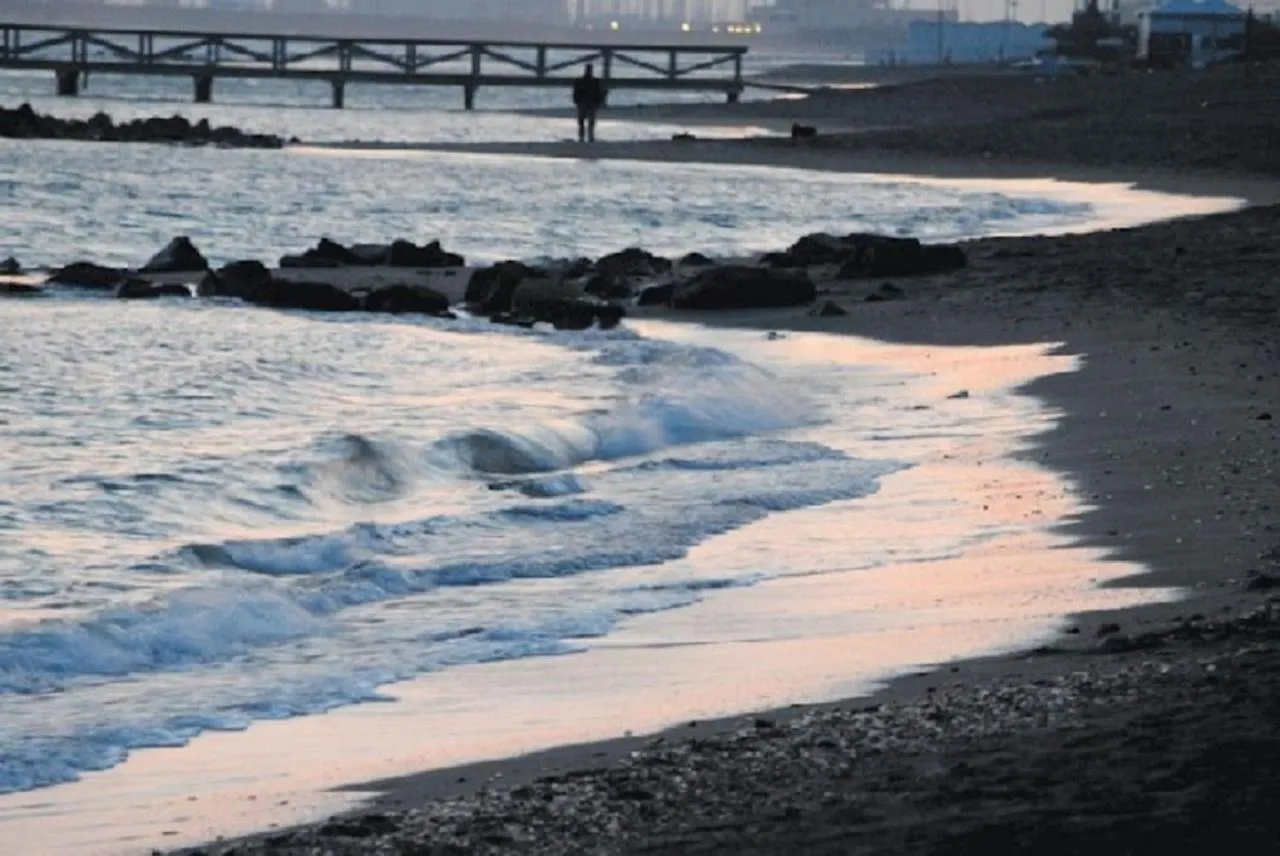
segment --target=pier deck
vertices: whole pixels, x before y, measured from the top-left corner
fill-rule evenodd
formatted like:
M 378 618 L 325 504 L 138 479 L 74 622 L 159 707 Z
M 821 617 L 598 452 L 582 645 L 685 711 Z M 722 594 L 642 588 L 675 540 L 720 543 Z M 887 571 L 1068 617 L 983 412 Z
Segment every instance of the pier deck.
M 285 78 L 319 80 L 331 83 L 334 107 L 343 107 L 346 84 L 363 83 L 460 87 L 467 109 L 473 109 L 477 91 L 484 87 L 569 87 L 586 64 L 594 63 L 608 90 L 632 89 L 717 92 L 736 102 L 744 87 L 742 69 L 746 46 L 600 44 L 439 39 L 353 38 L 269 34 L 196 32 L 131 28 L 100 28 L 0 23 L 0 69 L 52 70 L 59 95 L 75 96 L 87 74 L 185 76 L 191 78 L 196 102 L 210 102 L 217 78 Z

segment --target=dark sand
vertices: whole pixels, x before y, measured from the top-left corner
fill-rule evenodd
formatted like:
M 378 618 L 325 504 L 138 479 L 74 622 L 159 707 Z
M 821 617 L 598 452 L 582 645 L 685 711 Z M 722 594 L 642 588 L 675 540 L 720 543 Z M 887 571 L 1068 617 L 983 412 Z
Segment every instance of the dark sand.
M 1023 655 L 967 662 L 898 680 L 875 698 L 685 726 L 657 738 L 634 738 L 366 785 L 381 794 L 370 810 L 301 829 L 208 848 L 218 853 L 465 854 L 506 853 L 1167 853 L 1175 850 L 1273 853 L 1280 841 L 1280 528 L 1279 363 L 1275 330 L 1280 317 L 1280 207 L 1263 208 L 1085 236 L 982 240 L 967 245 L 972 265 L 958 274 L 900 281 L 902 300 L 865 302 L 881 281 L 828 284 L 827 295 L 850 314 L 819 319 L 804 309 L 683 318 L 771 329 L 819 330 L 938 345 L 1054 341 L 1085 358 L 1081 371 L 1039 381 L 1030 388 L 1063 415 L 1026 455 L 1067 475 L 1092 507 L 1063 525 L 1075 538 L 1151 569 L 1125 584 L 1185 586 L 1184 602 L 1082 616 L 1056 644 Z M 1254 172 L 1255 162 L 1230 160 L 1233 142 L 1218 151 L 1215 169 Z M 1187 167 L 1153 142 L 1148 167 Z M 1096 166 L 1085 147 L 1058 172 Z

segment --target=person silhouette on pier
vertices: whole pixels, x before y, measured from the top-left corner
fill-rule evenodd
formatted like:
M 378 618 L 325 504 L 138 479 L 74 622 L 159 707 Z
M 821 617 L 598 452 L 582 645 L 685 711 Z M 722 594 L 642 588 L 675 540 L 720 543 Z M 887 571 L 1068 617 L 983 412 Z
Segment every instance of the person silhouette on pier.
M 595 77 L 593 65 L 587 64 L 581 77 L 576 80 L 573 87 L 573 100 L 577 113 L 579 142 L 594 142 L 597 113 L 605 102 L 606 92 L 600 79 Z

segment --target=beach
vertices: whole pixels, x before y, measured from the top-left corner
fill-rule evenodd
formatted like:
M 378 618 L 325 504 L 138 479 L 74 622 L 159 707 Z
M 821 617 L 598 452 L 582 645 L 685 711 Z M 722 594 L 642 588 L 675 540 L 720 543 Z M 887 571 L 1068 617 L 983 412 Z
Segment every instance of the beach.
M 1027 389 L 1064 415 L 1026 456 L 1067 475 L 1090 506 L 1064 527 L 1072 537 L 1148 569 L 1122 585 L 1182 587 L 1185 601 L 1079 616 L 1057 643 L 1023 655 L 964 663 L 895 681 L 880 696 L 682 728 L 662 736 L 578 748 L 377 784 L 373 813 L 235 846 L 235 852 L 374 852 L 375 847 L 423 847 L 422 852 L 620 853 L 969 852 L 979 847 L 1005 852 L 1155 852 L 1176 844 L 1265 850 L 1276 843 L 1273 720 L 1280 698 L 1275 680 L 1280 540 L 1276 522 L 1278 441 L 1272 415 L 1280 396 L 1280 373 L 1272 334 L 1280 293 L 1271 279 L 1276 208 L 1258 209 L 1085 236 L 990 240 L 967 245 L 973 265 L 963 273 L 906 284 L 904 300 L 866 303 L 871 286 L 837 288 L 822 296 L 850 309 L 846 317 L 814 318 L 802 311 L 764 311 L 695 320 L 778 330 L 816 330 L 945 345 L 1051 341 L 1084 358 L 1081 370 L 1044 379 Z M 781 142 L 599 144 L 600 156 L 702 159 L 856 169 L 976 177 L 1003 175 L 1146 181 L 1274 202 L 1272 187 L 1246 173 L 1272 163 L 1211 150 L 1188 163 L 1150 146 L 1159 137 L 1145 125 L 1133 133 L 1152 153 L 1127 169 L 1088 152 L 1036 151 L 1036 164 L 1000 153 L 967 163 L 936 135 L 845 137 L 804 148 Z M 1029 120 L 1071 131 L 1070 139 L 1105 140 L 1066 120 Z M 969 148 L 1020 139 L 1016 133 L 989 139 L 963 129 Z M 1206 175 L 1171 174 L 1208 163 L 1220 168 Z M 545 146 L 535 153 L 574 156 L 566 147 Z
M 978 845 L 1008 852 L 1076 852 L 1082 847 L 1150 853 L 1175 841 L 1261 849 L 1276 841 L 1270 761 L 1275 757 L 1277 596 L 1280 553 L 1275 521 L 1278 446 L 1272 414 L 1280 379 L 1268 327 L 1277 307 L 1265 239 L 1280 215 L 1261 209 L 1086 236 L 989 240 L 969 246 L 975 265 L 963 274 L 909 286 L 904 300 L 861 304 L 866 287 L 826 295 L 851 307 L 848 317 L 813 318 L 800 311 L 750 313 L 712 323 L 841 332 L 909 342 L 964 344 L 1053 341 L 1085 358 L 1081 370 L 1045 379 L 1028 390 L 1062 412 L 1062 420 L 1025 455 L 1067 475 L 1090 505 L 1064 531 L 1115 560 L 1139 562 L 1148 570 L 1120 585 L 1182 587 L 1185 600 L 1076 617 L 1060 640 L 1024 655 L 960 663 L 900 679 L 870 698 L 768 712 L 716 723 L 694 723 L 663 735 L 568 749 L 366 786 L 378 795 L 371 811 L 211 852 L 417 852 L 822 852 L 967 852 Z
M 1203 86 L 1230 93 L 1272 71 L 1226 69 L 1218 78 L 1131 84 L 1167 94 L 1140 117 L 1125 108 L 1132 91 L 1089 116 L 1038 113 L 1102 91 L 1095 80 L 1027 113 L 1029 98 L 992 108 L 979 81 L 919 84 L 945 88 L 849 129 L 850 93 L 827 95 L 838 107 L 660 108 L 637 111 L 665 122 L 703 112 L 719 127 L 739 119 L 783 123 L 822 116 L 845 132 L 800 143 L 777 139 L 622 142 L 593 145 L 487 143 L 429 148 L 458 153 L 730 164 L 961 180 L 1079 181 L 1164 192 L 1241 201 L 1243 210 L 1200 216 L 1169 209 L 1167 222 L 1084 234 L 987 238 L 962 243 L 969 264 L 957 272 L 897 279 L 822 280 L 814 307 L 724 312 L 640 310 L 636 322 L 692 322 L 716 330 L 751 330 L 760 342 L 812 333 L 864 338 L 910 349 L 917 364 L 955 348 L 1035 347 L 1074 363 L 1015 391 L 1041 403 L 1054 419 L 1007 461 L 967 456 L 968 466 L 1026 464 L 1056 475 L 1075 505 L 1061 517 L 1050 495 L 1024 495 L 1016 478 L 955 487 L 979 514 L 1057 519 L 1053 532 L 1095 558 L 1098 582 L 1138 606 L 1078 612 L 1035 649 L 936 664 L 843 699 L 694 722 L 654 735 L 622 717 L 613 733 L 629 736 L 348 787 L 371 802 L 319 823 L 182 851 L 220 853 L 772 853 L 1157 852 L 1178 844 L 1262 853 L 1277 842 L 1274 720 L 1280 708 L 1280 532 L 1276 520 L 1280 371 L 1273 331 L 1280 305 L 1274 236 L 1280 213 L 1270 148 L 1244 144 L 1269 130 L 1271 120 L 1243 107 L 1209 111 L 1193 128 L 1194 150 L 1167 132 L 1175 104 L 1204 103 Z M 931 98 L 958 104 L 952 122 L 888 130 L 890 113 L 927 111 Z M 964 388 L 940 367 L 949 387 L 935 391 L 934 408 L 983 402 L 983 387 Z M 1059 546 L 1011 553 L 1009 573 L 1045 562 Z M 999 558 L 979 551 L 969 573 Z M 946 472 L 942 456 L 921 473 Z

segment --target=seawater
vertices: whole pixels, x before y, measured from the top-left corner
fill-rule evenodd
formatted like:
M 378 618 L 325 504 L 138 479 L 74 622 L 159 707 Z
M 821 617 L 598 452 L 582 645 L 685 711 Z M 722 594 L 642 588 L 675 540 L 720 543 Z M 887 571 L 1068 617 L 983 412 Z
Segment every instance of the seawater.
M 866 395 L 857 368 L 814 360 L 795 366 L 626 325 L 612 332 L 518 331 L 469 322 L 260 311 L 217 301 L 118 302 L 68 290 L 40 300 L 0 302 L 0 756 L 0 793 L 40 788 L 118 765 L 136 748 L 181 745 L 197 735 L 384 698 L 386 684 L 470 664 L 541 657 L 553 682 L 557 655 L 573 654 L 639 616 L 684 609 L 788 572 L 780 562 L 686 561 L 693 550 L 778 515 L 873 496 L 885 477 L 917 463 L 901 446 L 846 442 Z M 82 258 L 135 266 L 175 234 L 189 234 L 214 262 L 295 252 L 324 234 L 346 241 L 437 238 L 474 260 L 596 255 L 635 243 L 666 254 L 695 250 L 729 256 L 782 246 L 807 231 L 863 229 L 937 239 L 1080 226 L 1098 215 L 1092 203 L 1046 193 L 767 169 L 295 149 L 258 152 L 4 140 L 0 146 L 0 253 L 42 267 Z M 465 126 L 498 138 L 562 134 L 557 120 L 407 111 L 394 105 L 338 113 L 272 105 L 203 107 L 245 127 L 324 138 L 448 139 Z M 149 89 L 111 103 L 152 115 L 168 102 Z M 6 103 L 35 84 L 20 75 L 0 78 Z M 47 100 L 38 109 L 93 111 L 101 104 Z

